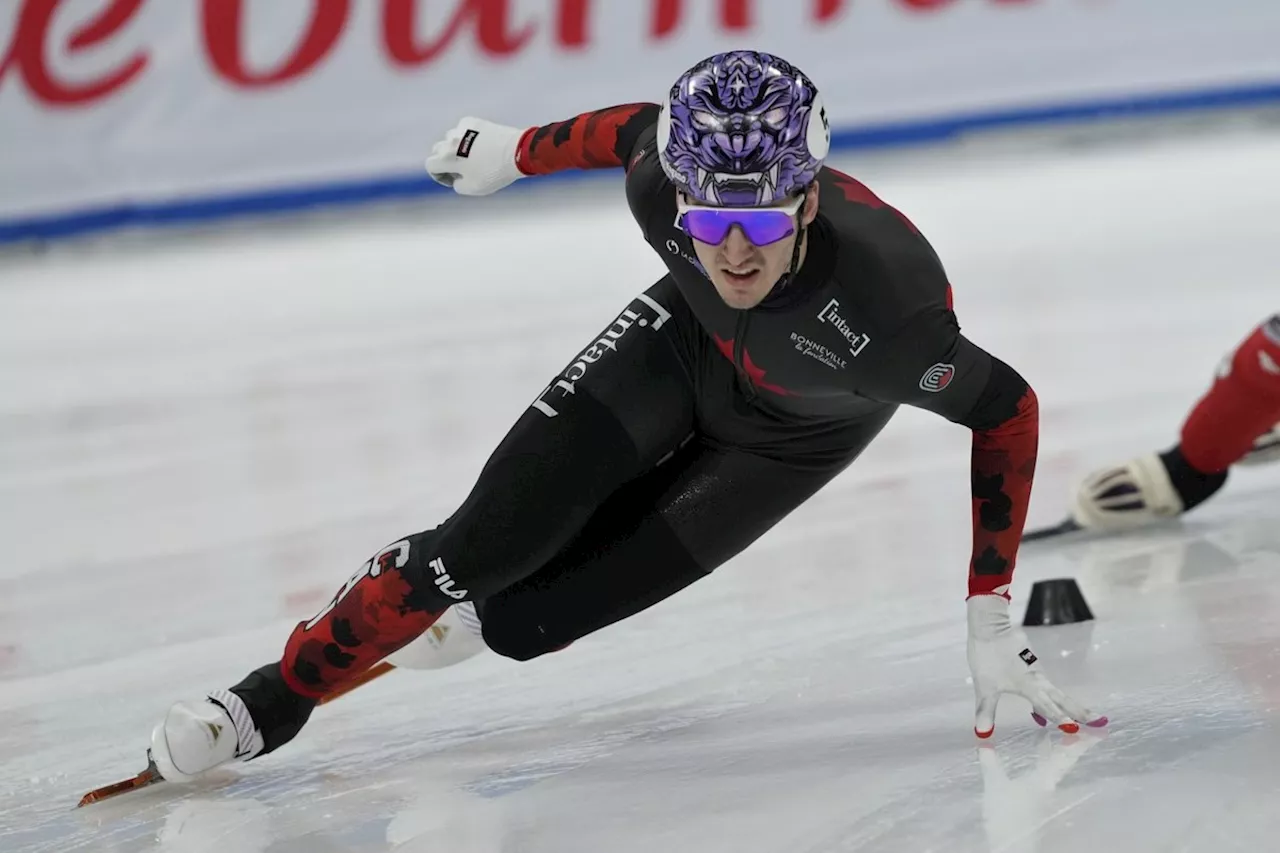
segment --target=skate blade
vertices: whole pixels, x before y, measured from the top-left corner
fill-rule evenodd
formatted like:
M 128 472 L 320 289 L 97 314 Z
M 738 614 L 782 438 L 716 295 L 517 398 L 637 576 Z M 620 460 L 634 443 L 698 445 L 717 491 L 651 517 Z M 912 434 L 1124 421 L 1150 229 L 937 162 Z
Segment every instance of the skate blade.
M 1023 542 L 1039 541 L 1067 534 L 1083 531 L 1083 527 L 1070 517 L 1058 524 L 1025 531 L 1022 537 Z
M 1179 529 L 1183 523 L 1180 517 L 1157 519 L 1148 523 L 1112 528 L 1087 528 L 1069 518 L 1058 524 L 1026 531 L 1022 537 L 1022 543 L 1061 539 L 1074 544 L 1134 535 L 1150 534 Z
M 365 672 L 339 685 L 317 701 L 317 705 L 323 705 L 338 698 L 367 683 L 381 677 L 397 668 L 385 660 L 380 662 Z
M 148 751 L 148 765 L 142 772 L 131 778 L 95 789 L 85 794 L 78 803 L 77 808 L 92 804 L 164 781 Z M 388 673 L 395 669 L 394 665 L 384 661 L 379 663 L 361 675 L 346 682 L 319 700 L 317 704 L 322 705 Z
M 77 804 L 77 808 L 96 803 L 115 796 L 155 784 L 164 780 L 155 764 L 148 754 L 148 766 L 134 777 L 95 789 L 85 794 Z

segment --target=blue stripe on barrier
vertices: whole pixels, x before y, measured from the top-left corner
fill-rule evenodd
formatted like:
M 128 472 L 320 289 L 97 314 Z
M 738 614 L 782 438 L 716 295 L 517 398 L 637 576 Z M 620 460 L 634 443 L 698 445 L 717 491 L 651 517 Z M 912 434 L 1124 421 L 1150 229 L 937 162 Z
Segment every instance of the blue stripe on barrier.
M 207 196 L 155 203 L 126 203 L 99 208 L 75 210 L 47 216 L 0 221 L 0 244 L 31 240 L 53 240 L 123 227 L 159 227 L 224 219 L 244 215 L 278 213 L 399 198 L 410 198 L 444 190 L 422 173 L 270 189 L 219 196 Z M 834 150 L 884 148 L 944 141 L 968 132 L 1037 125 L 1082 122 L 1216 109 L 1240 108 L 1280 102 L 1280 81 L 1216 89 L 1083 101 L 1046 106 L 993 110 L 864 126 L 834 131 L 832 142 Z

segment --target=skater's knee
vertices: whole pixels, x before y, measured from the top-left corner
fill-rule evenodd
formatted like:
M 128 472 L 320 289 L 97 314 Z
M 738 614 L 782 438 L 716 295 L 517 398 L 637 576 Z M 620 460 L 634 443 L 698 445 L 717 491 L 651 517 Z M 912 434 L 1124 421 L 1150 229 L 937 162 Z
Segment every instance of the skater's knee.
M 393 563 L 411 590 L 405 601 L 413 608 L 436 612 L 466 601 L 481 599 L 495 591 L 496 581 L 473 572 L 459 573 L 446 559 L 437 548 L 438 530 L 434 529 L 409 536 L 379 554 L 385 570 Z
M 426 609 L 438 611 L 459 603 L 481 601 L 509 587 L 514 581 L 535 573 L 548 557 L 531 546 L 518 548 L 509 543 L 494 543 L 488 540 L 504 538 L 478 536 L 473 530 L 459 530 L 458 525 L 471 522 L 455 517 L 440 527 L 407 537 L 398 544 L 408 550 L 393 552 L 383 559 L 392 559 L 407 583 L 412 587 L 414 601 Z
M 537 624 L 512 622 L 501 618 L 490 619 L 486 616 L 482 631 L 483 638 L 487 646 L 497 654 L 518 661 L 526 661 L 563 648 L 569 643 L 561 641 L 553 641 Z

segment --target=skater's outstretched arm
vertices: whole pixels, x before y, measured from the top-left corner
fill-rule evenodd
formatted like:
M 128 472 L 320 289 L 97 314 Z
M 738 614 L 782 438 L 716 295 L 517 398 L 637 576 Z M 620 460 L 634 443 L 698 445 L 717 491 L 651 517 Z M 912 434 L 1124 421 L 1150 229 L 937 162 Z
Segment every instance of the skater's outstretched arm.
M 526 130 L 520 139 L 516 153 L 516 165 L 526 175 L 538 175 L 573 169 L 585 170 L 628 166 L 642 132 L 656 123 L 659 110 L 657 103 L 635 103 L 609 107 L 581 114 L 569 119 Z
M 1107 721 L 1056 688 L 1042 671 L 1038 659 L 1014 629 L 1009 613 L 1009 592 L 1032 489 L 1038 443 L 1038 398 L 1017 371 L 961 334 L 947 277 L 935 253 L 913 229 L 905 226 L 890 234 L 894 242 L 863 265 L 882 278 L 862 281 L 860 286 L 892 294 L 887 307 L 900 318 L 891 337 L 877 350 L 874 386 L 863 390 L 875 398 L 930 410 L 972 430 L 971 474 L 972 551 L 969 562 L 967 606 L 968 634 L 967 654 L 975 692 L 975 733 L 984 739 L 993 733 L 997 703 L 1003 694 L 1015 694 L 1029 700 L 1036 722 L 1074 733 L 1081 725 L 1102 726 Z
M 983 739 L 993 734 L 997 704 L 1003 694 L 1019 695 L 1030 702 L 1035 720 L 1042 725 L 1053 724 L 1067 732 L 1078 732 L 1080 725 L 1103 726 L 1107 721 L 1054 686 L 1041 669 L 1036 656 L 1014 629 L 1009 615 L 1009 589 L 1031 494 L 1038 442 L 1038 403 L 1034 391 L 1014 369 L 962 336 L 948 303 L 916 315 L 897 335 L 898 344 L 890 355 L 900 365 L 899 396 L 903 403 L 934 411 L 972 430 L 971 479 L 973 546 L 969 570 L 967 606 L 968 632 L 967 654 L 975 692 L 975 733 Z
M 427 172 L 437 181 L 463 195 L 487 195 L 525 177 L 575 169 L 617 168 L 629 164 L 642 132 L 656 124 L 659 107 L 651 102 L 613 106 L 581 114 L 569 119 L 537 127 L 517 128 L 474 117 L 465 117 L 436 144 L 426 162 Z

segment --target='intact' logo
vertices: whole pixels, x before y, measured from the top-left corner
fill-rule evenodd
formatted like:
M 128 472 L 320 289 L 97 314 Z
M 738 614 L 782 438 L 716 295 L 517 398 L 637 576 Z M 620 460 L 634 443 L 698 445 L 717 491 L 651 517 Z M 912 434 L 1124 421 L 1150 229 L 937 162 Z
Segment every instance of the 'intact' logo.
M 673 316 L 666 308 L 645 293 L 640 293 L 633 302 L 605 331 L 594 344 L 581 353 L 553 384 L 544 389 L 530 405 L 549 418 L 557 417 L 560 411 L 551 403 L 560 401 L 576 393 L 576 383 L 588 374 L 590 366 L 618 349 L 619 342 L 634 325 L 657 332 Z
M 836 327 L 849 343 L 852 355 L 857 357 L 870 342 L 868 335 L 855 332 L 845 319 L 839 315 L 840 304 L 837 299 L 831 299 L 817 315 L 820 322 L 828 323 Z

